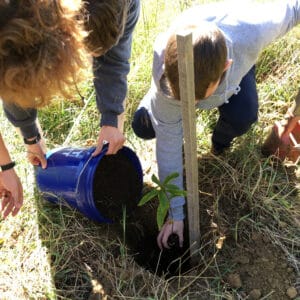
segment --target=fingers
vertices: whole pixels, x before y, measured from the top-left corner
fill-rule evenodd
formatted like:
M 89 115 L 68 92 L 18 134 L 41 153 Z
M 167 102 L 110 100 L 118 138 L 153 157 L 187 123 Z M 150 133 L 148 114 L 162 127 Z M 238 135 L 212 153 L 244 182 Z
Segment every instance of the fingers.
M 39 153 L 28 151 L 27 153 L 28 159 L 31 164 L 37 166 L 39 165 L 44 169 L 48 168 L 47 167 L 47 161 L 44 155 Z
M 286 132 L 287 134 L 291 133 L 297 124 L 298 123 L 298 119 L 296 118 L 292 118 L 287 127 Z
M 1 193 L 1 200 L 2 200 L 0 204 L 1 204 L 0 206 L 0 210 L 3 211 L 4 209 L 10 201 L 10 197 L 11 197 L 9 192 L 5 191 Z
M 170 249 L 170 247 L 168 244 L 168 240 L 169 236 L 173 233 L 177 234 L 179 239 L 179 246 L 183 248 L 183 243 L 184 239 L 183 230 L 184 226 L 183 221 L 167 221 L 163 226 L 157 237 L 157 244 L 161 251 L 163 248 Z
M 6 219 L 7 217 L 13 209 L 14 208 L 14 204 L 12 200 L 11 202 L 9 202 L 3 212 L 3 219 Z
M 39 143 L 31 145 L 26 145 L 27 147 L 27 155 L 29 162 L 33 165 L 37 166 L 40 165 L 44 170 L 47 166 L 47 161 L 45 155 L 45 150 L 42 142 Z
M 157 241 L 158 247 L 161 249 L 159 250 L 163 250 L 163 246 L 162 241 L 163 231 L 160 231 L 157 237 Z
M 170 249 L 170 248 L 167 242 L 169 235 L 173 232 L 170 230 L 170 226 L 168 224 L 164 224 L 164 225 L 158 235 L 157 240 L 158 248 L 159 246 L 160 250 L 164 250 L 162 249 L 165 248 Z
M 118 143 L 114 144 L 110 143 L 109 146 L 108 150 L 106 154 L 107 155 L 111 155 L 115 154 L 122 148 L 123 144 Z
M 96 148 L 92 155 L 92 156 L 96 156 L 100 154 L 102 150 L 104 144 L 109 144 L 108 147 L 108 151 L 107 149 L 106 155 L 110 155 L 115 154 L 122 148 L 125 141 L 125 138 L 122 132 L 119 131 L 119 129 L 111 126 L 103 126 L 100 130 Z
M 106 153 L 106 155 L 113 155 L 115 154 L 122 148 L 125 141 L 125 139 L 122 135 L 122 138 L 114 138 L 109 141 L 104 140 L 103 144 L 109 143 L 108 144 L 108 149 Z
M 12 197 L 10 193 L 6 191 L 1 194 L 2 198 L 0 210 L 1 210 L 3 219 L 7 219 L 6 218 L 12 210 L 14 206 L 14 202 Z
M 102 147 L 104 146 L 100 145 L 102 146 L 98 145 L 97 146 L 95 150 L 92 154 L 93 158 L 94 157 L 100 154 L 102 150 Z
M 15 217 L 21 208 L 23 203 L 23 198 L 22 201 L 15 201 L 11 195 L 7 193 L 3 196 L 2 201 L 0 206 L 0 210 L 2 213 L 3 220 L 4 218 L 5 220 L 8 216 L 10 214 Z
M 168 238 L 170 234 L 164 234 L 162 240 L 162 244 L 164 248 L 169 249 L 170 249 L 169 245 L 168 244 Z
M 11 214 L 12 216 L 16 216 L 18 213 L 21 207 L 22 206 L 18 207 L 16 206 L 12 209 Z
M 184 237 L 183 236 L 183 232 L 179 232 L 178 234 L 179 240 L 179 247 L 181 247 L 182 249 L 183 245 Z
M 46 156 L 41 156 L 40 158 L 39 156 L 41 167 L 44 169 L 48 168 L 47 167 L 47 161 L 45 157 Z
M 285 127 L 284 131 L 281 137 L 281 138 L 284 142 L 284 143 L 288 144 L 289 142 L 290 137 L 289 136 L 290 134 L 298 124 L 299 118 L 300 117 L 291 117 L 288 123 Z
M 2 189 L 0 193 L 0 201 L 0 211 L 2 215 L 2 216 L 5 220 L 10 213 L 13 216 L 17 215 L 23 204 L 23 189 L 20 181 L 17 178 L 17 185 L 13 190 L 13 192 L 7 191 L 9 190 Z
M 100 154 L 105 144 L 108 144 L 108 149 L 106 153 L 106 155 L 113 155 L 117 153 L 123 146 L 125 139 L 117 140 L 118 141 L 111 140 L 113 141 L 107 141 L 99 138 L 96 148 L 92 154 L 93 158 L 94 157 Z

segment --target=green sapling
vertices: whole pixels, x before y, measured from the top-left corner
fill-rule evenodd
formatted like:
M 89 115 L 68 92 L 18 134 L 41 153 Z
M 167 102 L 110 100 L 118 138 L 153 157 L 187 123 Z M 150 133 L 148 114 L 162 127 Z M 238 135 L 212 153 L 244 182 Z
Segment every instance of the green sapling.
M 170 203 L 171 199 L 177 196 L 186 196 L 186 191 L 182 190 L 177 186 L 171 183 L 171 181 L 180 175 L 177 173 L 172 173 L 165 178 L 163 182 L 162 182 L 153 174 L 151 178 L 153 183 L 156 185 L 154 188 L 143 196 L 138 205 L 141 206 L 153 199 L 158 198 L 159 204 L 157 210 L 157 222 L 159 231 L 163 225 L 168 211 L 170 207 Z

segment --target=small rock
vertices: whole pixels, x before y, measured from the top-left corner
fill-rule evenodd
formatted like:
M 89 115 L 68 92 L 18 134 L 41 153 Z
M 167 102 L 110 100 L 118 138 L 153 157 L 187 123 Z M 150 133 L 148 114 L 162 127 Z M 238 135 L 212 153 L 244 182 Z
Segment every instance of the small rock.
M 227 279 L 229 284 L 232 288 L 239 288 L 243 285 L 242 284 L 239 274 L 230 274 Z
M 288 288 L 286 293 L 289 298 L 292 299 L 296 298 L 297 294 L 297 292 L 296 288 L 292 287 Z
M 251 300 L 255 300 L 260 299 L 262 293 L 261 292 L 259 289 L 253 289 L 249 294 L 249 298 L 247 299 Z
M 255 233 L 252 234 L 252 240 L 255 241 L 259 240 L 261 237 L 261 235 L 260 234 L 255 232 Z
M 280 220 L 279 225 L 281 228 L 285 228 L 289 225 L 288 224 L 282 221 L 281 222 Z
M 238 263 L 242 264 L 243 265 L 248 264 L 250 261 L 249 257 L 242 255 L 237 257 L 236 257 L 235 261 Z

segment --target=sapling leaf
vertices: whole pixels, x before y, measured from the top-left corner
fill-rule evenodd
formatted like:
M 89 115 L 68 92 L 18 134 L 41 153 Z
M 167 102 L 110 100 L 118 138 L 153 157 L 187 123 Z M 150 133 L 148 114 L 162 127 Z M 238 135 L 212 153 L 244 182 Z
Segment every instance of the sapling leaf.
M 185 191 L 179 189 L 173 190 L 168 189 L 167 191 L 170 195 L 170 199 L 171 198 L 178 196 L 183 196 L 185 197 L 187 195 Z
M 165 187 L 167 189 L 176 190 L 174 189 L 180 190 L 178 186 L 173 184 L 166 184 Z
M 182 190 L 176 185 L 170 183 L 170 181 L 179 176 L 179 173 L 173 173 L 166 177 L 164 181 L 161 183 L 154 173 L 151 178 L 156 187 L 152 190 L 143 196 L 138 205 L 140 206 L 146 203 L 156 197 L 158 198 L 159 204 L 157 210 L 157 223 L 159 230 L 162 227 L 167 214 L 170 207 L 170 203 L 171 199 L 177 196 L 186 196 L 186 191 Z
M 151 178 L 152 181 L 160 187 L 162 186 L 160 181 L 159 180 L 154 173 Z
M 165 186 L 172 180 L 179 176 L 179 173 L 177 172 L 173 172 L 175 173 L 172 173 L 165 178 L 162 184 L 164 186 Z
M 156 189 L 154 189 L 152 190 L 143 196 L 139 203 L 138 202 L 138 206 L 142 206 L 143 205 L 152 199 L 157 196 L 158 192 L 158 190 Z
M 169 202 L 167 196 L 164 191 L 160 190 L 158 192 L 158 197 L 160 204 L 161 202 L 163 206 L 169 206 Z
M 158 194 L 159 201 L 159 205 L 157 209 L 157 223 L 159 230 L 160 230 L 163 224 L 169 208 L 170 204 L 165 193 L 163 191 L 159 191 Z

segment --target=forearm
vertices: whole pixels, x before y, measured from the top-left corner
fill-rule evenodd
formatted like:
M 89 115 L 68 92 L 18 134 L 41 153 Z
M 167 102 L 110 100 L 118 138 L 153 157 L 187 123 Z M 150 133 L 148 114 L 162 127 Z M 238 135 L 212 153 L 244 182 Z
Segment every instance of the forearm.
M 12 162 L 10 155 L 8 151 L 8 149 L 7 149 L 1 134 L 0 135 L 0 163 L 1 167 L 3 165 L 9 164 L 8 163 Z
M 173 135 L 173 138 L 170 136 L 162 138 L 158 132 L 157 139 L 157 143 L 156 145 L 158 169 L 160 181 L 162 181 L 169 175 L 176 172 L 180 175 L 172 180 L 172 184 L 176 185 L 179 189 L 183 190 L 183 170 L 182 147 L 182 140 L 181 135 Z M 169 218 L 175 220 L 184 220 L 184 211 L 183 207 L 185 203 L 184 197 L 175 197 L 170 200 Z

